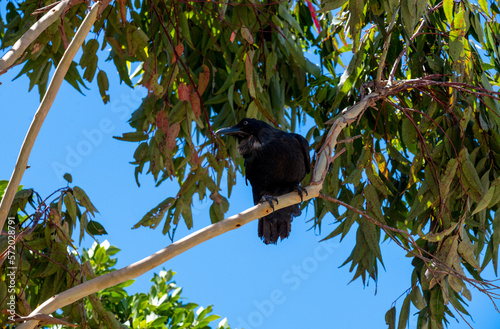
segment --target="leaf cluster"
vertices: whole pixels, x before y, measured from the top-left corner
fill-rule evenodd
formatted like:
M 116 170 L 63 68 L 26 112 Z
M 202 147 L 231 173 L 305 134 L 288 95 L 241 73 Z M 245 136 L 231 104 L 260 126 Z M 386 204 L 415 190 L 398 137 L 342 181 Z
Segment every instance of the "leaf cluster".
M 90 249 L 83 249 L 81 255 L 73 243 L 72 234 L 80 221 L 80 241 L 84 234 L 92 236 L 106 234 L 105 230 L 98 222 L 85 219 L 97 212 L 87 195 L 81 188 L 74 186 L 59 189 L 43 201 L 33 189 L 20 189 L 15 198 L 4 232 L 14 232 L 15 244 L 11 243 L 7 234 L 0 236 L 0 265 L 1 273 L 0 292 L 2 309 L 10 309 L 7 303 L 10 299 L 10 295 L 16 295 L 15 308 L 18 316 L 28 316 L 33 310 L 52 296 L 98 276 L 114 271 L 117 260 L 114 256 L 121 250 L 111 245 L 106 241 L 100 245 L 97 241 Z M 143 328 L 181 328 L 188 324 L 193 328 L 210 328 L 209 324 L 220 317 L 211 313 L 212 307 L 203 308 L 193 303 L 184 303 L 181 297 L 181 290 L 172 279 L 174 273 L 170 270 L 153 275 L 151 291 L 147 294 L 143 293 L 129 295 L 124 288 L 132 284 L 133 280 L 111 287 L 90 296 L 81 301 L 67 306 L 56 312 L 52 316 L 67 323 L 79 324 L 86 328 Z M 0 324 L 7 326 L 9 313 L 3 313 L 0 318 Z M 216 328 L 230 328 L 224 318 Z M 5 191 L 6 181 L 0 181 L 0 196 Z M 65 178 L 70 182 L 72 177 L 66 173 Z M 14 270 L 15 276 L 6 276 Z M 28 204 L 34 208 L 29 210 Z
M 117 2 L 107 7 L 94 27 L 95 38 L 87 41 L 82 58 L 70 75 L 72 85 L 80 86 L 82 78 L 92 81 L 103 49 L 112 49 L 106 55 L 115 65 L 121 80 L 128 85 L 145 87 L 150 92 L 129 120 L 132 131 L 116 138 L 139 145 L 132 157 L 137 184 L 141 173 L 151 174 L 158 185 L 168 179 L 177 181 L 179 188 L 147 213 L 136 226 L 158 227 L 163 221 L 163 234 L 171 233 L 182 218 L 189 229 L 193 226 L 191 207 L 195 193 L 202 200 L 209 196 L 213 202 L 210 213 L 212 223 L 223 219 L 238 171 L 244 174 L 243 160 L 238 155 L 236 141 L 219 139 L 213 134 L 216 129 L 234 124 L 245 117 L 262 119 L 291 132 L 306 119 L 313 123 L 306 136 L 319 151 L 327 137 L 329 126 L 344 111 L 371 94 L 383 95 L 342 133 L 336 151 L 339 155 L 331 165 L 323 184 L 323 194 L 352 206 L 361 212 L 348 210 L 325 198 L 310 201 L 314 208 L 313 226 L 320 231 L 333 215 L 336 226 L 325 238 L 344 237 L 352 230 L 356 230 L 356 245 L 343 265 L 349 265 L 354 279 L 377 280 L 379 265 L 384 265 L 380 244 L 389 238 L 406 250 L 415 268 L 399 316 L 398 327 L 405 328 L 412 307 L 417 309 L 418 327 L 441 328 L 453 317 L 467 315 L 465 300 L 471 300 L 470 285 L 487 294 L 495 286 L 480 275 L 490 263 L 497 272 L 500 235 L 498 208 L 500 192 L 500 132 L 498 18 L 500 11 L 495 3 L 445 0 L 329 0 L 321 2 L 320 10 L 315 12 L 311 1 L 298 2 L 246 1 L 236 3 L 200 1 L 140 2 Z M 62 52 L 64 42 L 57 41 L 61 35 L 48 31 L 40 36 L 39 46 L 26 53 L 22 74 L 27 73 L 33 86 L 46 76 L 35 70 Z M 8 47 L 27 27 L 35 2 L 28 0 L 17 6 L 10 6 L 1 32 L 2 48 Z M 71 8 L 71 16 L 64 17 L 66 36 L 71 36 L 86 9 L 80 5 Z M 99 71 L 98 84 L 104 102 L 108 101 L 106 73 Z M 396 326 L 396 309 L 392 308 L 385 317 L 391 328 Z M 219 194 L 225 184 L 228 196 Z
M 331 1 L 331 6 L 342 6 L 338 15 L 352 31 L 353 45 L 359 45 L 347 69 L 342 76 L 333 102 L 341 107 L 348 107 L 356 95 L 380 91 L 389 95 L 368 109 L 358 121 L 343 132 L 343 139 L 357 138 L 337 147 L 345 150 L 332 165 L 324 184 L 323 192 L 361 210 L 376 221 L 377 225 L 357 213 L 347 210 L 328 200 L 315 200 L 315 226 L 321 229 L 326 214 L 333 214 L 338 225 L 326 238 L 343 237 L 352 229 L 357 229 L 356 244 L 344 265 L 350 263 L 355 277 L 377 279 L 377 262 L 383 264 L 379 246 L 382 240 L 392 239 L 407 251 L 415 270 L 400 312 L 398 328 L 405 328 L 409 315 L 410 304 L 418 310 L 418 327 L 441 328 L 451 317 L 468 315 L 465 299 L 471 301 L 470 285 L 483 292 L 497 287 L 480 276 L 482 270 L 491 262 L 497 274 L 499 237 L 497 230 L 499 195 L 497 190 L 500 165 L 498 153 L 500 108 L 496 91 L 498 73 L 497 59 L 493 44 L 487 37 L 498 28 L 497 6 L 474 5 L 466 1 L 418 1 L 402 3 L 396 10 L 392 1 L 365 2 L 360 27 L 351 23 L 352 17 L 341 13 L 353 13 L 351 6 L 359 5 L 359 1 Z M 385 315 L 389 326 L 395 328 L 395 307 Z
M 90 219 L 98 212 L 84 190 L 77 186 L 60 188 L 47 198 L 43 199 L 32 189 L 21 189 L 17 192 L 9 213 L 9 219 L 5 225 L 4 232 L 10 231 L 14 233 L 15 240 L 13 245 L 7 234 L 0 235 L 0 251 L 2 256 L 0 263 L 2 270 L 2 281 L 0 285 L 0 291 L 2 308 L 7 309 L 8 296 L 7 291 L 14 289 L 17 297 L 16 308 L 20 314 L 26 316 L 40 304 L 55 294 L 68 289 L 82 282 L 81 267 L 76 248 L 72 239 L 73 233 L 78 234 L 80 242 L 86 233 L 92 237 L 107 233 L 99 222 Z M 15 287 L 8 286 L 7 268 L 15 268 Z M 3 192 L 6 187 L 6 181 L 2 181 L 0 188 Z M 8 314 L 2 314 L 1 322 L 6 322 Z M 64 313 L 77 312 L 77 306 Z M 65 178 L 71 182 L 71 176 L 67 174 Z

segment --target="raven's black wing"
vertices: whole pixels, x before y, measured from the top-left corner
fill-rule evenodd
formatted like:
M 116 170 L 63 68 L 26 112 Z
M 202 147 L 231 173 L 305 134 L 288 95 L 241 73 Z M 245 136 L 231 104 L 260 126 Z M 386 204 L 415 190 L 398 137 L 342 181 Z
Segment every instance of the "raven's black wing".
M 294 133 L 292 133 L 293 137 L 297 140 L 298 140 L 301 146 L 301 150 L 303 155 L 306 172 L 307 173 L 309 173 L 311 169 L 310 164 L 310 156 L 309 151 L 310 147 L 308 141 L 302 136 L 298 134 Z

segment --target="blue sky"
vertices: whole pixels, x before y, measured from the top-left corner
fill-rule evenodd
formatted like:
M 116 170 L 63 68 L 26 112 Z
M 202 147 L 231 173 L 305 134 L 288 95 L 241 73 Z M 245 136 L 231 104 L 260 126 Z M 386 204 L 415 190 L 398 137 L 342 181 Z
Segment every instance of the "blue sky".
M 409 288 L 412 267 L 404 252 L 393 243 L 385 242 L 381 246 L 386 271 L 380 266 L 376 296 L 374 281 L 364 288 L 360 279 L 348 284 L 352 277 L 348 270 L 349 266 L 339 268 L 352 250 L 355 234 L 354 229 L 340 244 L 338 239 L 318 242 L 334 229 L 333 218 L 326 216 L 321 234 L 309 229 L 311 224 L 305 222 L 313 216 L 311 209 L 293 221 L 291 237 L 273 246 L 265 246 L 257 236 L 257 221 L 218 237 L 186 252 L 164 264 L 164 268 L 176 271 L 175 281 L 183 288 L 183 296 L 200 305 L 214 304 L 214 312 L 228 319 L 231 326 L 239 328 L 386 328 L 384 316 L 395 300 L 398 312 L 404 298 L 396 299 Z M 22 184 L 36 190 L 44 197 L 66 184 L 62 177 L 65 172 L 73 174 L 73 184 L 81 186 L 88 194 L 100 213 L 95 219 L 103 224 L 110 235 L 98 239 L 106 240 L 123 250 L 118 254 L 118 267 L 123 267 L 147 256 L 168 245 L 171 241 L 159 231 L 142 228 L 135 230 L 130 229 L 149 210 L 167 197 L 177 194 L 176 184 L 165 183 L 155 188 L 151 176 L 140 176 L 141 187 L 137 187 L 133 174 L 134 168 L 129 162 L 137 145 L 116 140 L 112 138 L 130 130 L 127 121 L 130 113 L 137 108 L 145 94 L 144 90 L 133 90 L 120 84 L 111 64 L 100 62 L 99 67 L 107 71 L 110 82 L 111 103 L 104 106 L 100 98 L 95 80 L 83 96 L 64 82 L 34 146 Z M 25 77 L 12 81 L 22 67 L 17 67 L 0 77 L 1 110 L 0 179 L 9 179 L 23 140 L 39 103 L 37 88 L 28 94 L 29 81 Z M 474 320 L 466 318 L 475 328 L 498 329 L 500 316 L 486 297 L 472 289 L 473 297 L 469 310 Z M 251 190 L 239 176 L 237 188 L 233 189 L 228 215 L 232 215 L 252 206 Z M 207 200 L 193 205 L 194 231 L 210 224 L 208 212 L 210 204 Z M 132 293 L 149 290 L 152 271 L 140 277 L 127 290 Z M 190 233 L 182 223 L 176 234 L 176 240 Z M 450 328 L 469 328 L 462 319 L 458 323 L 452 320 Z M 81 245 L 88 248 L 94 240 L 86 238 Z M 410 329 L 416 326 L 417 317 L 410 317 Z M 485 273 L 486 278 L 495 279 L 490 267 Z

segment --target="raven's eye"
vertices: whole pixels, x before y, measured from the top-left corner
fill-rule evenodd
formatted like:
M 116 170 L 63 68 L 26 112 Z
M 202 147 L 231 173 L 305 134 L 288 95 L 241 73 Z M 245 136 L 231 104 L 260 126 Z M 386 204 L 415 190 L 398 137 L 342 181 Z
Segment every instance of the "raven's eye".
M 245 120 L 244 122 L 243 120 L 243 125 L 247 125 L 248 123 L 249 122 Z

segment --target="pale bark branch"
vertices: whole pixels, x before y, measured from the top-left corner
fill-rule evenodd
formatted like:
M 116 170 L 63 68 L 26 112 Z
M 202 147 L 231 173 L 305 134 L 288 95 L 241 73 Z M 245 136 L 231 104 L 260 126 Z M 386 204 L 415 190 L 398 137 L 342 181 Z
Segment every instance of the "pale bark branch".
M 382 97 L 382 93 L 374 92 L 364 97 L 360 102 L 359 102 L 349 108 L 344 110 L 340 116 L 334 120 L 330 120 L 327 124 L 331 123 L 332 125 L 327 135 L 325 142 L 319 152 L 311 180 L 311 184 L 322 184 L 328 172 L 329 167 L 332 160 L 332 154 L 338 142 L 338 137 L 341 131 L 349 124 L 355 121 L 357 117 L 363 113 L 367 108 L 374 105 L 376 101 Z
M 58 5 L 53 8 L 34 24 L 21 37 L 12 47 L 0 60 L 0 75 L 10 67 L 14 65 L 16 60 L 21 56 L 29 45 L 49 26 L 57 20 L 58 20 L 66 8 L 70 1 L 71 0 L 63 0 Z
M 256 219 L 269 214 L 272 210 L 268 203 L 263 203 L 197 231 L 185 237 L 150 256 L 119 270 L 97 277 L 54 296 L 35 309 L 31 314 L 49 314 L 65 306 L 75 302 L 93 293 L 137 277 L 188 250 L 208 240 L 227 232 L 238 228 Z M 354 106 L 344 111 L 331 127 L 324 145 L 318 156 L 318 160 L 314 169 L 310 185 L 306 187 L 307 193 L 303 199 L 308 200 L 319 196 L 324 178 L 328 171 L 329 165 L 332 160 L 332 152 L 337 142 L 337 138 L 343 128 L 350 123 L 369 106 L 373 104 L 373 98 L 380 94 L 370 94 Z M 278 203 L 274 206 L 276 210 L 302 202 L 300 197 L 295 191 L 278 197 Z M 19 329 L 35 328 L 37 321 L 31 321 L 20 325 Z
M 268 203 L 262 203 L 247 210 L 197 231 L 171 244 L 165 248 L 135 263 L 116 271 L 105 274 L 94 279 L 90 280 L 54 296 L 46 301 L 33 311 L 30 316 L 38 314 L 49 314 L 63 307 L 79 300 L 91 294 L 126 281 L 137 277 L 190 249 L 208 240 L 234 229 L 236 229 L 256 219 L 268 214 L 273 211 Z M 292 192 L 285 195 L 278 197 L 278 204 L 274 205 L 276 210 L 301 202 L 300 196 L 296 192 Z M 308 195 L 304 195 L 304 201 L 318 196 L 321 188 L 320 184 L 306 187 Z M 19 329 L 35 328 L 37 321 L 30 321 L 18 326 Z
M 12 175 L 0 204 L 0 228 L 3 227 L 16 192 L 25 171 L 31 150 L 47 114 L 52 105 L 63 80 L 77 52 L 80 48 L 96 19 L 100 3 L 95 3 L 91 10 L 82 23 L 61 60 L 54 73 L 53 77 L 30 126 L 22 146 Z
M 137 262 L 116 271 L 108 273 L 83 283 L 54 296 L 35 309 L 30 316 L 38 314 L 50 314 L 63 307 L 79 300 L 91 294 L 135 278 L 188 250 L 208 240 L 232 230 L 236 229 L 256 219 L 269 214 L 272 210 L 268 203 L 263 203 L 197 231 L 171 244 L 165 248 Z M 309 186 L 305 187 L 308 195 L 304 195 L 303 200 L 308 200 L 319 196 L 325 178 L 332 160 L 332 153 L 337 143 L 337 138 L 341 131 L 349 124 L 355 121 L 358 115 L 362 114 L 369 106 L 373 105 L 376 99 L 382 96 L 378 93 L 372 93 L 363 98 L 360 102 L 343 112 L 334 122 L 328 133 L 325 143 L 319 153 Z M 300 197 L 295 191 L 278 197 L 278 203 L 274 206 L 275 210 L 281 209 L 302 202 Z M 22 329 L 35 328 L 38 321 L 34 320 L 22 324 L 17 328 Z

